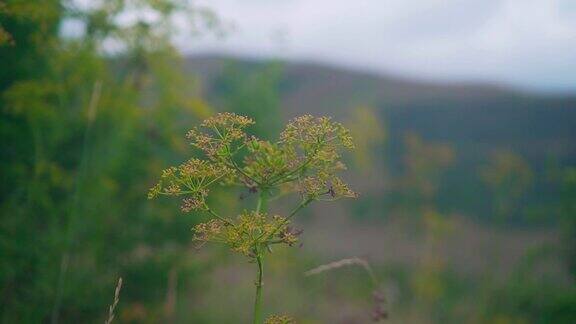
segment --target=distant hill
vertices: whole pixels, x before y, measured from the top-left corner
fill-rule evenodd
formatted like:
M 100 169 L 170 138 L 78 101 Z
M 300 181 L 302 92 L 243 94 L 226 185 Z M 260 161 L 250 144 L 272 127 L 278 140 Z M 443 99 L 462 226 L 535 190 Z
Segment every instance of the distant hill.
M 477 178 L 475 174 L 480 164 L 485 163 L 488 153 L 497 148 L 510 149 L 522 155 L 538 172 L 542 173 L 548 161 L 554 161 L 559 165 L 576 165 L 576 96 L 557 96 L 528 93 L 489 84 L 452 84 L 413 80 L 359 72 L 311 63 L 286 62 L 279 89 L 283 118 L 288 118 L 306 113 L 321 115 L 330 115 L 341 120 L 347 117 L 355 107 L 365 105 L 375 108 L 386 122 L 390 137 L 390 143 L 386 155 L 400 155 L 400 140 L 405 132 L 412 131 L 421 135 L 424 139 L 451 143 L 457 149 L 458 163 L 455 169 L 447 179 L 445 195 L 453 198 L 447 199 L 446 204 L 458 204 L 461 196 L 466 197 L 473 195 L 477 187 Z M 264 62 L 234 58 L 205 56 L 188 58 L 187 67 L 201 78 L 208 96 L 218 92 L 215 82 L 227 62 L 233 62 L 247 71 L 261 66 Z M 540 183 L 534 195 L 553 195 L 548 187 Z M 392 156 L 392 164 L 400 160 Z
M 284 117 L 288 118 L 306 113 L 331 115 L 339 119 L 347 117 L 352 108 L 362 105 L 371 106 L 379 110 L 385 118 L 392 134 L 397 135 L 411 129 L 428 139 L 452 142 L 459 146 L 471 145 L 479 149 L 499 146 L 515 149 L 532 159 L 555 156 L 565 163 L 576 164 L 576 96 L 549 96 L 519 92 L 501 87 L 483 84 L 444 84 L 373 75 L 316 64 L 288 62 L 284 64 L 284 71 L 280 93 Z M 214 91 L 212 82 L 221 72 L 225 62 L 234 62 L 248 68 L 260 66 L 263 62 L 231 58 L 206 56 L 189 58 L 188 65 L 191 71 L 200 75 L 209 93 Z

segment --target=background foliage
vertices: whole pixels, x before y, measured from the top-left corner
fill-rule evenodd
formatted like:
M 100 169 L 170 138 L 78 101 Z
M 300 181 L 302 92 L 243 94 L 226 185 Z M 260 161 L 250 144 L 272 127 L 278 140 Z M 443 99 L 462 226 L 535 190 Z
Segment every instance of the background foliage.
M 183 135 L 196 123 L 217 111 L 232 111 L 260 121 L 251 132 L 270 139 L 286 119 L 306 113 L 335 116 L 352 130 L 358 149 L 346 158 L 353 164 L 350 180 L 361 194 L 357 202 L 333 207 L 321 206 L 304 215 L 304 247 L 285 250 L 269 268 L 270 279 L 267 288 L 270 313 L 289 313 L 304 323 L 362 323 L 369 320 L 370 283 L 360 270 L 347 267 L 319 277 L 303 277 L 304 271 L 336 258 L 367 255 L 386 289 L 391 323 L 573 323 L 576 319 L 576 183 L 574 135 L 574 98 L 547 98 L 481 89 L 483 96 L 457 96 L 458 89 L 447 87 L 431 91 L 423 85 L 389 84 L 364 75 L 339 72 L 324 67 L 210 58 L 183 59 L 169 41 L 175 15 L 186 17 L 195 33 L 222 36 L 227 25 L 208 9 L 173 0 L 115 0 L 94 2 L 90 7 L 59 0 L 7 0 L 0 4 L 0 319 L 4 323 L 53 323 L 100 322 L 105 318 L 118 276 L 125 278 L 116 320 L 127 323 L 136 322 L 228 323 L 247 320 L 250 314 L 238 300 L 252 299 L 251 265 L 227 256 L 227 252 L 214 247 L 198 253 L 193 247 L 190 229 L 203 218 L 197 214 L 181 214 L 176 201 L 148 202 L 145 194 L 161 170 L 191 157 L 192 152 Z M 237 208 L 248 192 L 218 192 L 211 199 L 225 210 Z M 81 32 L 70 36 L 62 32 L 64 23 L 74 23 Z M 128 12 L 154 12 L 127 21 L 119 18 Z

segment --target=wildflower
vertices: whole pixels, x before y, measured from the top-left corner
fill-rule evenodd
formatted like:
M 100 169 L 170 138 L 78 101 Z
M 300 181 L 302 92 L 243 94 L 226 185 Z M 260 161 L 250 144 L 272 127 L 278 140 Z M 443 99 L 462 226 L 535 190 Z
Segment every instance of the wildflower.
M 181 210 L 184 212 L 189 212 L 193 210 L 205 210 L 207 207 L 205 200 L 205 199 L 208 194 L 208 190 L 204 189 L 198 191 L 195 195 L 185 198 L 182 201 Z
M 235 222 L 231 221 L 227 223 L 221 220 L 215 220 L 213 219 L 206 223 L 198 224 L 194 229 L 195 234 L 194 239 L 198 241 L 223 243 L 227 245 L 234 251 L 249 257 L 253 255 L 254 249 L 258 247 L 264 247 L 276 243 L 284 243 L 291 246 L 297 241 L 297 235 L 288 229 L 289 221 L 282 217 L 277 215 L 270 217 L 263 213 L 245 211 L 238 216 Z M 279 241 L 272 240 L 276 236 L 280 237 Z
M 283 231 L 278 234 L 278 235 L 280 242 L 287 244 L 289 246 L 293 246 L 294 244 L 298 242 L 298 237 L 303 233 L 303 229 L 294 229 L 290 226 L 286 226 Z
M 194 239 L 200 241 L 217 241 L 222 230 L 225 224 L 223 221 L 216 219 L 212 219 L 207 222 L 197 224 L 193 229 L 195 234 Z
M 253 120 L 247 117 L 238 115 L 234 113 L 224 112 L 216 115 L 205 120 L 202 124 L 202 126 L 207 127 L 213 127 L 225 129 L 229 130 L 236 129 L 242 129 L 255 123 Z
M 300 194 L 307 199 L 318 200 L 336 200 L 342 198 L 355 198 L 359 195 L 351 190 L 348 185 L 339 178 L 335 176 L 322 176 L 305 177 L 300 183 Z
M 315 118 L 310 115 L 294 118 L 286 127 L 285 130 L 281 133 L 280 138 L 281 142 L 296 144 L 303 148 L 310 148 L 319 143 L 326 142 L 332 143 L 332 145 L 341 146 L 350 149 L 354 147 L 349 131 L 341 124 L 336 122 L 332 122 L 330 117 L 323 117 Z
M 316 198 L 327 193 L 326 181 L 325 181 L 318 177 L 305 177 L 300 183 L 300 192 L 302 196 L 309 197 L 312 199 Z
M 243 129 L 255 123 L 252 119 L 232 113 L 221 113 L 207 119 L 201 124 L 202 130 L 196 128 L 191 130 L 187 134 L 187 138 L 193 141 L 191 144 L 201 150 L 213 161 L 221 161 L 234 151 L 233 144 L 237 144 L 244 141 L 248 137 Z
M 266 319 L 265 324 L 295 324 L 296 322 L 292 318 L 285 315 L 272 315 Z
M 341 179 L 337 177 L 333 177 L 331 181 L 332 181 L 331 187 L 332 191 L 332 196 L 334 197 L 338 197 L 357 198 L 358 194 L 350 189 L 348 185 Z
M 159 195 L 182 196 L 181 210 L 185 212 L 202 211 L 212 215 L 211 219 L 194 227 L 193 239 L 202 243 L 212 242 L 224 244 L 232 250 L 245 256 L 258 265 L 258 273 L 254 323 L 262 323 L 260 304 L 262 285 L 262 264 L 264 254 L 271 250 L 271 245 L 280 244 L 294 247 L 303 231 L 290 227 L 290 220 L 299 211 L 315 199 L 329 201 L 347 197 L 353 198 L 357 196 L 337 174 L 347 168 L 341 160 L 341 150 L 354 148 L 348 129 L 326 117 L 314 117 L 307 115 L 293 119 L 282 132 L 278 141 L 274 142 L 261 140 L 246 133 L 246 129 L 254 123 L 252 119 L 231 113 L 221 113 L 205 120 L 200 126 L 189 131 L 186 135 L 192 146 L 200 150 L 206 157 L 202 159 L 193 158 L 177 166 L 164 170 L 157 184 L 150 189 L 148 197 L 153 198 Z M 256 210 L 243 212 L 234 219 L 222 217 L 208 206 L 207 199 L 211 187 L 216 184 L 244 186 L 249 193 L 259 193 Z M 282 195 L 296 191 L 300 193 L 302 201 L 287 217 L 267 214 L 264 209 L 271 194 Z M 295 323 L 291 318 L 284 316 L 271 316 L 266 320 L 266 324 L 280 324 Z
M 295 166 L 294 161 L 298 159 L 290 148 L 286 146 L 271 143 L 267 141 L 251 140 L 248 150 L 250 154 L 244 159 L 245 165 L 244 170 L 246 174 L 258 181 L 260 183 L 267 183 L 272 184 L 276 180 L 280 180 L 282 176 L 287 174 L 294 169 Z
M 171 167 L 162 171 L 161 179 L 157 184 L 150 189 L 148 196 L 149 200 L 159 195 L 177 196 L 184 195 L 188 196 L 182 200 L 181 211 L 188 212 L 195 210 L 206 210 L 207 206 L 205 200 L 208 195 L 210 186 L 219 181 L 232 171 L 225 166 L 217 164 L 213 164 L 203 160 L 195 159 L 191 159 L 176 167 Z

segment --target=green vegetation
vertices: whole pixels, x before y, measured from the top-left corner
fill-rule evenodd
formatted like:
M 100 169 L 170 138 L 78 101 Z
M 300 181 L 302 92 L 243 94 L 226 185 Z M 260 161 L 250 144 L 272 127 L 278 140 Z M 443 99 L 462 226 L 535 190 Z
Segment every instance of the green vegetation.
M 197 265 L 181 265 L 179 255 L 185 251 L 190 221 L 158 216 L 166 206 L 150 207 L 143 203 L 141 194 L 150 185 L 152 174 L 172 153 L 186 147 L 177 135 L 185 129 L 171 118 L 175 117 L 186 124 L 205 116 L 212 110 L 197 96 L 196 85 L 182 71 L 178 57 L 171 45 L 161 41 L 173 26 L 165 24 L 174 13 L 184 11 L 200 19 L 207 14 L 192 8 L 183 8 L 179 1 L 138 1 L 138 7 L 158 14 L 158 25 L 139 19 L 131 24 L 119 24 L 117 17 L 125 13 L 135 3 L 126 1 L 106 1 L 87 8 L 77 7 L 66 1 L 11 1 L 1 2 L 0 24 L 13 40 L 0 48 L 1 65 L 0 72 L 0 129 L 2 140 L 0 168 L 2 174 L 0 208 L 2 218 L 0 246 L 2 250 L 0 284 L 2 288 L 0 321 L 9 323 L 68 322 L 83 322 L 102 318 L 115 280 L 122 274 L 131 289 L 126 289 L 122 301 L 128 305 L 137 298 L 140 309 L 147 309 L 144 315 L 135 311 L 133 316 L 145 316 L 151 320 L 162 318 L 161 294 L 156 288 L 165 281 L 166 273 L 173 268 L 188 274 L 199 270 Z M 60 26 L 65 21 L 75 21 L 84 27 L 84 32 L 73 38 L 60 36 Z M 112 40 L 122 49 L 112 55 L 105 55 L 103 45 Z M 163 251 L 150 254 L 151 250 Z
M 575 99 L 546 97 L 471 86 L 463 88 L 384 79 L 312 65 L 205 58 L 183 59 L 169 40 L 181 25 L 173 25 L 173 16 L 186 17 L 195 32 L 218 37 L 226 32 L 226 27 L 211 10 L 177 0 L 103 0 L 84 7 L 73 1 L 47 0 L 0 0 L 0 276 L 0 322 L 5 323 L 195 323 L 246 323 L 269 318 L 269 323 L 310 323 L 369 322 L 374 314 L 369 311 L 382 296 L 370 297 L 377 277 L 385 299 L 376 316 L 386 310 L 390 323 L 576 323 L 576 241 Z M 357 200 L 314 205 L 310 202 L 356 196 L 345 183 L 361 193 Z M 183 198 L 147 201 L 145 193 L 161 175 L 150 195 L 173 195 Z M 339 269 L 322 276 L 304 275 L 324 264 Z M 338 266 L 345 263 L 363 264 L 370 261 L 370 276 L 362 268 Z M 135 10 L 150 13 L 125 20 L 119 18 Z M 334 116 L 334 120 L 313 118 L 307 114 Z M 350 170 L 335 177 L 349 159 Z M 77 33 L 66 33 L 65 24 L 72 24 Z M 347 152 L 352 136 L 357 149 Z

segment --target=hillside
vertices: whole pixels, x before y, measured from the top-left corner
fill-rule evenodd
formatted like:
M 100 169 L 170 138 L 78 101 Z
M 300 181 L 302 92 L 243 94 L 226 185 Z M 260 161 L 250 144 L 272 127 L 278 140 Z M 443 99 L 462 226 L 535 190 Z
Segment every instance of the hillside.
M 525 158 L 537 174 L 543 175 L 550 164 L 561 166 L 576 164 L 576 96 L 557 96 L 527 93 L 499 86 L 484 84 L 447 84 L 405 79 L 389 76 L 374 75 L 310 63 L 287 62 L 283 64 L 283 71 L 278 89 L 282 114 L 284 119 L 307 113 L 332 116 L 344 121 L 354 108 L 360 106 L 370 106 L 377 110 L 385 124 L 390 137 L 384 153 L 392 171 L 399 171 L 402 152 L 402 138 L 406 132 L 415 132 L 428 141 L 446 142 L 452 145 L 457 153 L 456 164 L 443 179 L 443 189 L 439 194 L 439 203 L 452 209 L 478 214 L 486 211 L 484 201 L 475 197 L 486 193 L 479 192 L 478 168 L 485 164 L 490 153 L 498 149 L 512 150 Z M 200 76 L 208 98 L 214 98 L 221 94 L 216 81 L 224 71 L 224 66 L 231 63 L 248 73 L 263 66 L 265 62 L 205 56 L 189 58 L 187 68 Z M 547 183 L 540 176 L 528 197 L 538 203 L 550 200 L 556 193 L 556 188 Z
M 567 163 L 575 163 L 576 145 L 576 95 L 569 97 L 525 93 L 502 87 L 483 84 L 444 84 L 373 75 L 310 63 L 285 63 L 280 90 L 281 106 L 285 119 L 305 113 L 327 114 L 344 119 L 355 106 L 367 105 L 378 109 L 385 118 L 393 135 L 412 130 L 429 139 L 453 142 L 462 145 L 477 145 L 481 148 L 497 144 L 524 152 L 533 160 L 554 154 Z M 213 82 L 218 76 L 226 62 L 234 62 L 248 70 L 257 68 L 262 62 L 208 56 L 189 58 L 188 65 L 189 70 L 199 74 L 205 85 L 208 93 L 217 92 Z

